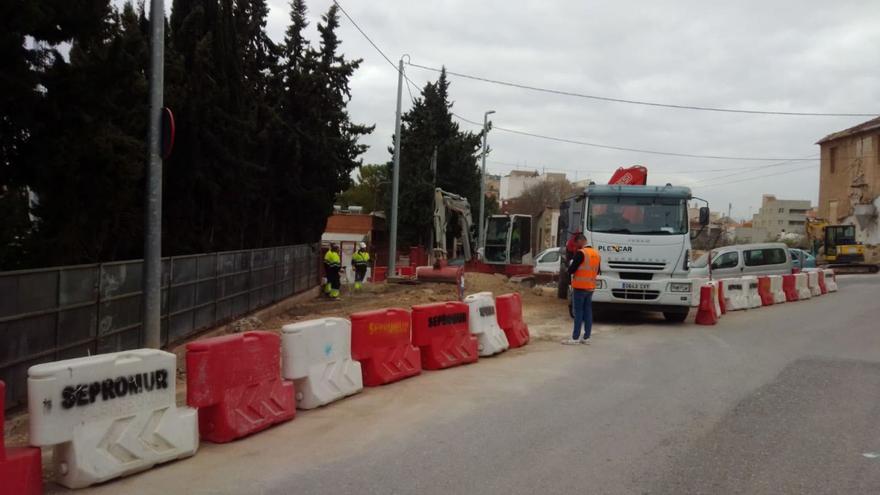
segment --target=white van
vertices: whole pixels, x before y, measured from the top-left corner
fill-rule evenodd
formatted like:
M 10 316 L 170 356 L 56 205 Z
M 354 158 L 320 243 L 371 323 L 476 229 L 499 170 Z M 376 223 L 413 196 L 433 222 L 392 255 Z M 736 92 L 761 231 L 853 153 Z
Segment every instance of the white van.
M 544 250 L 535 258 L 534 265 L 534 273 L 559 274 L 563 249 L 557 247 L 553 247 Z
M 713 279 L 733 278 L 747 276 L 783 275 L 792 273 L 792 258 L 788 248 L 784 243 L 761 243 L 757 244 L 732 245 L 715 249 L 690 264 L 690 277 L 709 277 L 708 254 L 712 254 L 711 271 Z

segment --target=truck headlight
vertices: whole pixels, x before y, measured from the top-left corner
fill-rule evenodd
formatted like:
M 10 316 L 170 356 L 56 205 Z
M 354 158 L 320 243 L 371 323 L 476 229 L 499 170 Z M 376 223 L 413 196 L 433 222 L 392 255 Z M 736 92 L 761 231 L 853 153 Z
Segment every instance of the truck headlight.
M 597 279 L 596 282 L 596 288 L 597 290 L 604 289 L 606 288 L 606 284 L 604 279 Z
M 669 284 L 669 291 L 671 292 L 686 293 L 690 293 L 692 289 L 692 284 L 689 282 L 674 282 Z

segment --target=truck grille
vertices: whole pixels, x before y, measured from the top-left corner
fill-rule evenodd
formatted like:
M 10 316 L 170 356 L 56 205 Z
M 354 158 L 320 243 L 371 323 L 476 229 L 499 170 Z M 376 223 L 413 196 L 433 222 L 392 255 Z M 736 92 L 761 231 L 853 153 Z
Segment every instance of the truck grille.
M 619 272 L 619 278 L 623 280 L 652 280 L 653 276 L 653 273 L 637 272 Z
M 617 270 L 646 270 L 659 271 L 664 269 L 667 263 L 663 262 L 651 262 L 629 261 L 609 261 L 608 264 L 609 268 Z
M 660 294 L 660 291 L 654 290 L 628 289 L 612 289 L 612 295 L 616 298 L 620 299 L 639 300 L 653 300 L 658 298 Z

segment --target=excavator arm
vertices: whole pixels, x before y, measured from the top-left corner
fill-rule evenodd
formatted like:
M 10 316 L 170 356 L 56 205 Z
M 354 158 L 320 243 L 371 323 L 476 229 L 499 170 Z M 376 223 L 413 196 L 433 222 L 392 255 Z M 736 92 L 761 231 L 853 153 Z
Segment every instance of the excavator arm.
M 462 232 L 462 243 L 466 261 L 472 259 L 471 236 L 471 231 L 473 223 L 469 202 L 464 197 L 444 191 L 440 188 L 436 188 L 434 198 L 434 213 L 433 224 L 435 244 L 434 251 L 446 258 L 446 246 L 447 210 L 458 214 Z

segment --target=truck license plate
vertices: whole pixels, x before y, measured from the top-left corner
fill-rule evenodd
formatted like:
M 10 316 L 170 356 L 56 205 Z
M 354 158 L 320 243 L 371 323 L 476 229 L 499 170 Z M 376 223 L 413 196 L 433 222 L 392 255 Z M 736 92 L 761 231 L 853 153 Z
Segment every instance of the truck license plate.
M 623 282 L 622 284 L 622 288 L 625 289 L 632 289 L 645 290 L 649 289 L 650 285 L 651 284 L 645 283 L 641 283 Z

